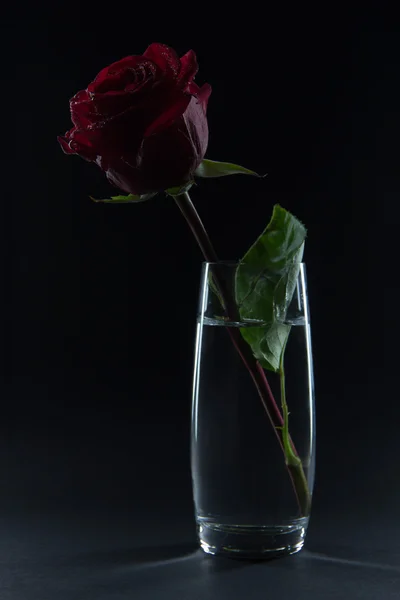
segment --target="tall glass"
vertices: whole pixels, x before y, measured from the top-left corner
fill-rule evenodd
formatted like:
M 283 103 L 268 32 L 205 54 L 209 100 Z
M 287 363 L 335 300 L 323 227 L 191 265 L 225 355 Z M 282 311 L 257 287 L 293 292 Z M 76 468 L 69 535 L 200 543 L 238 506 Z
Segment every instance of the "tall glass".
M 268 337 L 272 323 L 251 319 L 241 319 L 237 293 L 237 263 L 203 263 L 196 338 L 192 411 L 191 462 L 195 512 L 200 545 L 205 552 L 245 558 L 266 558 L 295 553 L 303 547 L 309 519 L 315 466 L 315 425 L 314 392 L 310 326 L 305 267 L 303 263 L 294 266 L 296 276 L 288 304 L 274 307 L 274 321 L 288 327 L 282 329 L 289 332 L 279 368 L 275 372 L 261 365 L 248 341 L 250 333 Z M 257 294 L 257 284 L 248 292 Z

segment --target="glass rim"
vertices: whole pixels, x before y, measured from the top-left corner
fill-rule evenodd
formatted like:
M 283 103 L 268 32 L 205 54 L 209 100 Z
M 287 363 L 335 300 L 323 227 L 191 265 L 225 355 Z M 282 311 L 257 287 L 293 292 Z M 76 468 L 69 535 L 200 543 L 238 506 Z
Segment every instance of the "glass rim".
M 220 261 L 202 261 L 202 265 L 206 266 L 224 266 L 228 267 L 237 266 L 242 263 L 243 265 L 246 265 L 252 268 L 256 268 L 254 266 L 248 263 L 243 263 L 239 260 L 224 260 Z M 298 261 L 300 262 L 294 262 L 289 264 L 293 266 L 297 265 L 300 266 L 305 266 L 307 262 L 303 261 Z

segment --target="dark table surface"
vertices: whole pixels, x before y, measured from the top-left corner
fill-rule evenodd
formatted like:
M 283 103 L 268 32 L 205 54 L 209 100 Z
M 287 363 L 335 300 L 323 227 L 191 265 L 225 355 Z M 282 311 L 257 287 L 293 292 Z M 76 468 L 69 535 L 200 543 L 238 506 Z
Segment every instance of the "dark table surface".
M 186 426 L 175 430 L 173 444 L 170 427 L 163 425 L 138 428 L 132 433 L 130 424 L 119 427 L 112 437 L 106 437 L 110 427 L 106 420 L 92 424 L 91 435 L 71 426 L 64 425 L 58 429 L 54 423 L 47 433 L 36 423 L 3 434 L 0 441 L 0 466 L 3 488 L 0 503 L 0 600 L 165 600 L 264 599 L 277 596 L 281 599 L 340 599 L 387 600 L 400 598 L 400 521 L 395 510 L 396 497 L 389 487 L 374 485 L 374 493 L 367 494 L 368 478 L 354 471 L 351 458 L 326 472 L 323 444 L 321 448 L 313 510 L 305 549 L 296 555 L 266 562 L 248 562 L 205 555 L 198 547 L 192 509 Z
M 129 513 L 103 513 L 12 515 L 0 520 L 0 596 L 2 600 L 78 600 L 173 599 L 264 599 L 270 597 L 306 599 L 400 599 L 400 551 L 396 548 L 398 537 L 388 521 L 385 528 L 359 523 L 354 527 L 348 522 L 338 523 L 316 517 L 310 527 L 307 547 L 299 554 L 272 561 L 255 563 L 208 556 L 197 548 L 193 525 L 187 516 L 144 515 L 133 510 Z

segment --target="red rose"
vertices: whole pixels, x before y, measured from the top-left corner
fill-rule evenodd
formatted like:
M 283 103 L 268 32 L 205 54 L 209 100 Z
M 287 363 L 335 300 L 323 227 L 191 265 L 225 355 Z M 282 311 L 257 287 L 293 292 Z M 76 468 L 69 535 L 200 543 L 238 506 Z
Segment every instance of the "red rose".
M 183 184 L 193 179 L 194 172 L 204 157 L 208 142 L 208 128 L 205 109 L 212 88 L 206 83 L 200 89 L 193 80 L 198 69 L 195 53 L 191 50 L 180 59 L 172 48 L 162 44 L 155 43 L 150 45 L 142 56 L 128 56 L 103 69 L 86 89 L 79 92 L 70 100 L 71 117 L 74 127 L 58 140 L 64 152 L 68 154 L 77 154 L 89 161 L 95 162 L 105 173 L 110 182 L 127 193 L 138 195 L 159 191 Z

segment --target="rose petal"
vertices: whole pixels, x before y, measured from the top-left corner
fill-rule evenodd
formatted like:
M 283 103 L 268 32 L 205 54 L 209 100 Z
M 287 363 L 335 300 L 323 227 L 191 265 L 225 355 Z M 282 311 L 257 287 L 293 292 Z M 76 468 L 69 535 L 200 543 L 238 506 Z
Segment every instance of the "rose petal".
M 80 128 L 83 128 L 88 126 L 95 122 L 96 122 L 96 115 L 98 120 L 101 120 L 101 115 L 97 115 L 93 111 L 93 107 L 91 102 L 81 102 L 83 103 L 75 104 L 70 106 L 71 115 L 71 119 L 74 125 Z
M 120 160 L 115 162 L 107 169 L 104 168 L 104 163 L 100 166 L 104 171 L 109 182 L 117 188 L 127 193 L 141 194 L 142 192 L 141 188 L 137 188 L 135 184 L 135 178 L 136 169 L 127 164 L 125 164 Z M 135 189 L 135 192 L 131 191 Z
M 146 90 L 154 83 L 149 79 L 138 84 L 134 84 L 121 91 L 110 91 L 106 93 L 88 92 L 86 90 L 77 94 L 70 102 L 71 117 L 74 124 L 79 128 L 85 128 L 91 125 L 98 124 L 110 118 L 115 117 L 129 109 L 140 105 L 140 98 L 146 92 L 145 100 L 148 107 L 151 105 L 149 99 L 154 98 L 155 93 L 149 95 Z
M 186 92 L 187 93 L 193 96 L 197 97 L 200 91 L 200 89 L 198 85 L 193 81 L 187 85 Z
M 205 114 L 206 113 L 208 100 L 212 90 L 211 86 L 209 84 L 205 84 L 200 88 L 195 82 L 191 82 L 188 86 L 186 92 L 190 94 L 195 97 L 202 106 Z
M 79 128 L 86 127 L 100 117 L 100 115 L 96 115 L 96 112 L 92 102 L 90 94 L 86 90 L 82 90 L 75 95 L 70 101 L 70 108 L 72 123 Z
M 196 55 L 193 50 L 189 50 L 185 55 L 180 58 L 181 67 L 179 73 L 178 77 L 178 81 L 184 89 L 191 83 L 195 76 L 198 71 L 198 65 Z
M 93 94 L 90 103 L 86 104 L 85 107 L 80 107 L 81 111 L 82 111 L 79 116 L 81 117 L 83 110 L 87 110 L 86 116 L 90 120 L 90 124 L 95 124 L 116 116 L 132 107 L 135 103 L 131 92 L 120 91 L 120 92 L 113 91 L 105 94 Z
M 198 159 L 198 164 L 203 159 L 207 149 L 209 133 L 207 120 L 203 106 L 203 101 L 196 98 L 192 97 L 190 102 L 183 116 L 183 120 L 187 130 L 187 134 L 191 141 Z M 208 95 L 206 97 L 205 103 L 207 101 Z
M 123 60 L 110 66 L 103 70 L 95 80 L 89 84 L 87 90 L 92 93 L 106 93 L 110 91 L 120 91 L 124 89 L 128 86 L 141 85 L 139 84 L 150 79 L 156 79 L 158 72 L 158 67 L 151 61 L 142 57 L 127 57 L 137 59 L 135 63 Z
M 123 69 L 128 67 L 135 68 L 140 61 L 142 57 L 133 55 L 132 56 L 128 56 L 113 63 L 102 69 L 96 76 L 92 83 L 100 83 L 106 79 L 110 75 Z
M 93 82 L 89 84 L 87 89 L 89 93 L 107 93 L 111 91 L 120 91 L 124 89 L 126 85 L 136 80 L 136 74 L 134 70 L 129 71 L 127 70 L 122 74 L 120 73 L 108 74 L 107 77 L 98 82 Z
M 70 99 L 70 104 L 73 103 L 78 103 L 89 99 L 89 95 L 87 90 L 82 90 L 78 92 Z
M 190 96 L 189 96 L 183 94 L 178 97 L 175 100 L 168 108 L 163 110 L 162 114 L 159 115 L 149 126 L 145 131 L 144 137 L 148 137 L 152 135 L 161 131 L 167 127 L 177 119 L 182 116 L 186 109 L 190 101 Z
M 58 136 L 57 139 L 62 149 L 65 154 L 75 154 L 75 151 L 70 148 L 69 143 L 69 132 L 66 132 L 65 136 Z
M 127 193 L 142 194 L 163 190 L 183 183 L 193 178 L 194 171 L 204 157 L 208 142 L 208 127 L 202 104 L 197 98 L 192 97 L 184 113 L 168 127 L 164 127 L 155 134 L 147 136 L 134 152 L 95 161 L 106 173 L 108 179 L 113 185 Z
M 200 89 L 197 95 L 197 99 L 198 101 L 201 105 L 206 115 L 208 100 L 211 94 L 212 90 L 212 86 L 206 83 L 200 88 Z
M 82 131 L 75 127 L 66 133 L 65 136 L 58 136 L 57 139 L 64 153 L 69 154 L 77 154 L 86 160 L 91 161 L 95 160 L 95 154 L 88 141 L 85 137 Z
M 87 160 L 92 161 L 96 159 L 97 152 L 96 152 L 94 147 L 93 140 L 89 137 L 86 129 L 75 129 L 70 132 L 70 136 L 69 145 L 74 152 Z
M 164 44 L 158 43 L 152 43 L 146 50 L 143 55 L 145 57 L 149 59 L 162 69 L 163 72 L 169 77 L 176 79 L 181 67 L 179 57 L 173 49 Z
M 118 89 L 118 73 L 125 69 L 131 68 L 133 71 L 140 62 L 141 58 L 140 56 L 128 56 L 104 68 L 98 73 L 93 82 L 90 83 L 87 88 L 89 92 L 104 92 L 110 89 Z
M 143 61 L 142 56 L 138 55 L 131 55 L 123 58 L 113 63 L 108 66 L 108 73 L 111 74 L 116 73 L 126 68 L 130 68 L 134 69 Z
M 120 156 L 133 155 L 138 152 L 143 140 L 145 129 L 150 123 L 147 106 L 132 106 L 125 111 L 110 117 L 81 130 L 77 130 L 76 137 L 76 141 L 83 146 L 75 151 L 80 154 L 82 149 L 86 156 L 90 155 L 92 160 L 96 160 L 100 156 L 112 162 L 120 158 Z M 70 146 L 75 148 L 71 141 Z

